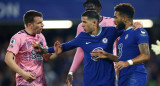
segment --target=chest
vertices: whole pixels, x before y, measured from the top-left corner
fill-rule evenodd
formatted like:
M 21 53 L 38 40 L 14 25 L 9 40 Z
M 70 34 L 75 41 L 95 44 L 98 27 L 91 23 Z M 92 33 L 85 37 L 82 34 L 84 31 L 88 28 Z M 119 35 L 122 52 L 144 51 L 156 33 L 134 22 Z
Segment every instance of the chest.
M 122 46 L 128 48 L 132 46 L 137 46 L 137 40 L 135 35 L 137 34 L 130 32 L 129 32 L 122 34 L 120 37 L 120 38 L 118 42 L 118 46 L 121 46 L 124 45 Z
M 39 42 L 43 47 L 44 43 L 44 42 L 42 38 L 38 36 L 34 37 L 30 36 L 28 36 L 24 37 L 21 41 L 21 45 L 20 50 L 25 51 L 26 51 L 26 50 L 30 52 L 31 51 L 33 50 L 32 43 L 36 41 L 37 42 Z
M 96 50 L 105 50 L 106 51 L 113 48 L 114 39 L 110 36 L 105 36 L 101 37 L 97 37 L 93 38 L 95 37 L 87 39 L 83 39 L 81 43 L 83 44 L 81 46 L 82 48 L 85 52 L 90 52 Z M 107 51 L 110 52 L 112 51 Z

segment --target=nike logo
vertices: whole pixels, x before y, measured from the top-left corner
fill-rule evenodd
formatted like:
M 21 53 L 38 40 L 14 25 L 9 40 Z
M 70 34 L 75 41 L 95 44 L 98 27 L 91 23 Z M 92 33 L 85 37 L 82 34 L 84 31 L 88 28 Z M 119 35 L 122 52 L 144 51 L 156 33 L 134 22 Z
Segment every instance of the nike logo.
M 90 44 L 92 42 L 86 42 L 86 44 Z
M 140 32 L 143 34 L 145 34 L 145 32 L 143 31 Z

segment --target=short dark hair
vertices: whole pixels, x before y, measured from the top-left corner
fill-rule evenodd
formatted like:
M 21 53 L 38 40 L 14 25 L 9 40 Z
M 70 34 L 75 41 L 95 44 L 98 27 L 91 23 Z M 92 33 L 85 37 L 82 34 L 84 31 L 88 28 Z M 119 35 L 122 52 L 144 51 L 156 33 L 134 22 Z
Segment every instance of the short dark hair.
M 99 22 L 99 18 L 100 18 L 99 14 L 95 11 L 90 11 L 92 10 L 88 11 L 85 11 L 82 15 L 82 17 L 88 17 L 88 19 L 96 19 L 97 21 L 98 22 Z
M 131 4 L 127 3 L 120 3 L 120 4 L 114 7 L 115 11 L 117 11 L 121 14 L 119 15 L 126 15 L 130 18 L 133 18 L 135 12 L 134 8 Z
M 99 0 L 85 0 L 87 1 L 83 3 L 83 5 L 85 8 L 87 4 L 93 4 L 97 7 L 103 8 L 102 7 L 102 6 Z
M 28 23 L 30 23 L 34 22 L 34 17 L 38 16 L 39 17 L 43 17 L 42 13 L 34 10 L 30 10 L 26 12 L 23 17 L 24 24 L 27 26 Z

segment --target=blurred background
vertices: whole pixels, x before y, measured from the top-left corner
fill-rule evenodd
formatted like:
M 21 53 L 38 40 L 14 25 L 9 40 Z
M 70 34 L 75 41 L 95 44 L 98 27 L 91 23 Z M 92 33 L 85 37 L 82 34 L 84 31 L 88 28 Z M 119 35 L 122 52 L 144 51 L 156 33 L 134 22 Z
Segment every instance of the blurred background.
M 31 10 L 36 10 L 42 12 L 44 17 L 44 20 L 59 20 L 63 21 L 64 20 L 68 20 L 70 25 L 66 28 L 62 27 L 54 27 L 43 29 L 43 33 L 46 38 L 46 39 L 48 46 L 53 46 L 53 44 L 57 39 L 61 42 L 66 42 L 72 40 L 76 35 L 77 27 L 78 25 L 81 21 L 81 14 L 84 12 L 83 3 L 86 0 L 0 0 L 0 86 L 15 86 L 15 73 L 11 70 L 7 66 L 4 61 L 5 53 L 6 55 L 6 50 L 9 44 L 10 40 L 11 37 L 20 30 L 24 29 L 23 20 L 23 15 L 26 11 Z M 120 3 L 131 3 L 135 8 L 135 15 L 134 19 L 143 19 L 141 20 L 149 19 L 149 23 L 143 23 L 143 25 L 146 24 L 150 26 L 146 27 L 143 27 L 148 31 L 150 39 L 149 37 L 149 39 L 150 45 L 156 43 L 156 40 L 160 40 L 160 0 L 100 0 L 102 4 L 102 8 L 101 15 L 103 16 L 112 17 L 113 19 L 114 10 L 114 6 L 115 6 Z M 46 78 L 48 85 L 49 86 L 65 86 L 65 84 L 67 77 L 68 72 L 73 60 L 73 59 L 76 49 L 69 51 L 62 54 L 56 59 L 54 61 L 50 62 L 45 62 L 44 60 L 44 69 Z M 151 49 L 151 58 L 148 62 L 144 62 L 147 69 L 148 75 L 148 77 L 147 86 L 160 86 L 160 55 L 155 55 Z M 73 86 L 82 86 L 83 72 L 83 63 L 81 63 L 81 64 L 76 71 L 74 75 Z M 61 25 L 54 23 L 52 24 L 55 25 L 63 26 L 65 24 L 59 24 Z

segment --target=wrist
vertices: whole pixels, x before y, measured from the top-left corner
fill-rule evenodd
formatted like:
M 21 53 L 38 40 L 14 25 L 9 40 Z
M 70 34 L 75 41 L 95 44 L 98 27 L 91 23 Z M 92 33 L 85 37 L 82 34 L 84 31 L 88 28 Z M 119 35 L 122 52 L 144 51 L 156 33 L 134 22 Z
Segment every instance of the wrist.
M 73 75 L 73 72 L 70 71 L 68 74 L 69 75 Z
M 129 64 L 129 66 L 133 65 L 133 61 L 130 59 L 131 60 L 127 60 L 127 61 Z

